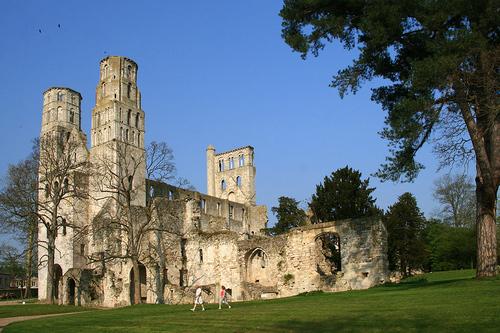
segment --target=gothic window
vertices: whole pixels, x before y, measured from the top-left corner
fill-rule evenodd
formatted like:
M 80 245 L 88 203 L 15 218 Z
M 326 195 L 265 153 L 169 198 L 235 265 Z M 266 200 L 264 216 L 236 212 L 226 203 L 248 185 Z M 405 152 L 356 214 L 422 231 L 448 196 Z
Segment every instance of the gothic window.
M 219 160 L 219 172 L 225 171 L 224 170 L 224 160 Z
M 222 180 L 221 183 L 221 190 L 224 191 L 226 190 L 226 184 L 225 180 Z
M 239 187 L 241 187 L 241 178 L 242 177 L 238 176 L 236 178 L 236 185 Z
M 132 67 L 133 66 L 129 65 L 128 64 L 126 72 L 126 76 L 127 78 L 131 78 Z
M 203 212 L 206 213 L 207 211 L 206 201 L 205 199 L 201 199 L 200 203 L 200 207 Z
M 218 216 L 221 216 L 221 204 L 219 203 L 217 203 L 217 212 Z
M 131 190 L 133 186 L 133 176 L 129 176 L 128 179 L 129 190 Z
M 103 71 L 103 78 L 106 78 L 108 75 L 108 67 L 109 66 L 105 65 Z
M 127 98 L 131 98 L 131 83 L 128 83 L 127 88 Z
M 120 127 L 120 139 L 122 142 L 124 138 L 124 134 L 123 127 Z
M 136 113 L 135 120 L 135 127 L 138 128 L 139 128 L 139 113 Z
M 203 250 L 201 249 L 199 249 L 199 257 L 200 263 L 203 263 Z
M 230 157 L 229 160 L 229 169 L 233 169 L 234 167 L 234 161 L 233 157 Z
M 68 192 L 69 188 L 69 182 L 67 178 L 65 178 L 63 184 L 63 188 L 64 192 Z
M 244 160 L 244 155 L 239 155 L 239 167 L 240 167 L 244 166 L 245 161 Z
M 62 234 L 65 236 L 67 232 L 66 227 L 66 219 L 63 218 L 62 221 L 62 225 L 63 229 Z
M 108 141 L 111 140 L 111 126 L 109 126 L 108 129 L 108 135 L 107 139 Z
M 106 84 L 104 83 L 102 83 L 101 90 L 102 88 L 101 92 L 101 96 L 104 97 L 106 94 Z
M 74 111 L 72 108 L 70 111 L 69 117 L 69 121 L 70 123 L 74 123 Z
M 129 142 L 129 129 L 126 129 L 125 134 L 125 141 L 128 142 Z
M 132 131 L 132 143 L 135 144 L 136 142 L 135 131 Z
M 168 198 L 169 200 L 173 200 L 174 199 L 174 195 L 173 191 L 169 190 L 168 193 Z
M 137 145 L 140 147 L 141 147 L 140 140 L 140 133 L 138 133 Z
M 131 117 L 131 111 L 129 108 L 127 115 L 127 125 L 130 125 Z
M 62 92 L 58 92 L 57 95 L 57 101 L 63 101 L 64 97 L 64 94 Z

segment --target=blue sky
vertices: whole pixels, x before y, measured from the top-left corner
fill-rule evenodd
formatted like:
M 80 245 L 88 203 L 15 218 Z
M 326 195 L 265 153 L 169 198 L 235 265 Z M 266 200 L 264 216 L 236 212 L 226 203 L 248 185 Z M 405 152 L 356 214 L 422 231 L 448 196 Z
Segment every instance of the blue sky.
M 281 40 L 280 1 L 257 0 L 247 1 L 33 1 L 8 0 L 1 3 L 0 28 L 2 32 L 0 90 L 2 120 L 0 124 L 0 174 L 4 174 L 9 163 L 16 163 L 30 152 L 30 140 L 38 135 L 41 121 L 42 92 L 50 86 L 67 86 L 83 94 L 83 128 L 88 134 L 98 74 L 99 60 L 108 55 L 122 55 L 134 59 L 139 65 L 139 86 L 146 118 L 146 141 L 165 141 L 173 148 L 180 176 L 188 178 L 199 191 L 206 192 L 205 149 L 211 143 L 219 152 L 246 145 L 254 145 L 257 170 L 257 202 L 270 207 L 277 204 L 278 197 L 284 195 L 305 201 L 312 195 L 317 184 L 334 170 L 347 165 L 360 170 L 365 177 L 376 171 L 388 152 L 387 145 L 377 134 L 383 127 L 384 113 L 379 106 L 370 100 L 370 82 L 357 94 L 340 99 L 337 91 L 328 86 L 332 75 L 352 61 L 355 53 L 344 50 L 337 44 L 328 45 L 318 58 L 309 57 L 305 62 Z M 427 166 L 414 183 L 382 183 L 372 177 L 371 182 L 378 205 L 385 208 L 395 202 L 398 196 L 407 191 L 413 192 L 427 217 L 437 208 L 432 195 L 433 180 L 437 177 L 437 161 L 427 146 L 417 157 Z

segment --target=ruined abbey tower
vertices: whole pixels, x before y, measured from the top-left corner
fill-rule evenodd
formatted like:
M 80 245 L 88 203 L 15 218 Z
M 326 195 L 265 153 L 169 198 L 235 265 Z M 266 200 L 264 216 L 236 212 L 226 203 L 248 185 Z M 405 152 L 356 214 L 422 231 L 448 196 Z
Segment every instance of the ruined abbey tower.
M 336 291 L 367 288 L 387 280 L 387 237 L 384 225 L 378 219 L 348 220 L 308 225 L 275 237 L 267 236 L 267 208 L 258 204 L 255 184 L 256 170 L 253 147 L 249 146 L 218 152 L 210 144 L 206 150 L 207 194 L 189 190 L 147 178 L 145 148 L 146 118 L 141 106 L 141 96 L 138 84 L 138 65 L 126 57 L 111 56 L 101 60 L 90 129 L 90 146 L 81 127 L 81 120 L 85 113 L 81 108 L 81 94 L 69 88 L 53 87 L 44 92 L 41 134 L 41 156 L 54 156 L 61 159 L 67 158 L 74 168 L 62 179 L 57 179 L 57 172 L 40 166 L 40 201 L 59 191 L 64 199 L 57 214 L 59 227 L 56 231 L 54 264 L 47 263 L 47 246 L 39 246 L 39 298 L 44 300 L 52 287 L 60 304 L 117 306 L 128 305 L 134 301 L 134 265 L 130 258 L 130 244 L 136 241 L 130 230 L 143 230 L 135 245 L 140 285 L 140 298 L 147 303 L 163 302 L 168 303 L 191 302 L 194 284 L 203 286 L 208 301 L 217 301 L 217 289 L 222 285 L 227 286 L 234 301 L 288 296 L 315 290 Z M 39 237 L 42 243 L 47 240 L 47 231 L 40 226 Z M 150 220 L 152 227 L 141 228 Z M 125 199 L 119 189 L 127 193 Z

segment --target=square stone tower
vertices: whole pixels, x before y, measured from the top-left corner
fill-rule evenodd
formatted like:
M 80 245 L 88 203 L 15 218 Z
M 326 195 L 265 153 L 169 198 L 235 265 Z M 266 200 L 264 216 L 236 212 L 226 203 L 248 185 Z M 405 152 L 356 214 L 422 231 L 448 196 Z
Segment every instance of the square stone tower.
M 252 205 L 256 205 L 256 197 L 255 180 L 256 170 L 254 164 L 254 148 L 250 146 L 243 147 L 217 154 L 214 147 L 210 145 L 207 149 L 207 191 L 209 195 L 235 202 Z

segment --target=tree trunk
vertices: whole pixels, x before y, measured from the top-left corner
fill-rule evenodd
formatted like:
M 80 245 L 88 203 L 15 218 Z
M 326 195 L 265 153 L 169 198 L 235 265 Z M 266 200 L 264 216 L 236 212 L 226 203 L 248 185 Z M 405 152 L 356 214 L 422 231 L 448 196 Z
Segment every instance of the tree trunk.
M 30 229 L 30 232 L 28 240 L 28 247 L 26 255 L 26 268 L 25 266 L 26 272 L 26 288 L 24 298 L 30 298 L 31 296 L 31 287 L 32 267 L 32 263 L 34 236 Z
M 133 260 L 133 264 L 134 282 L 133 280 L 134 286 L 134 295 L 133 300 L 134 298 L 134 304 L 138 304 L 142 303 L 141 294 L 141 287 L 140 278 L 139 263 L 137 259 L 133 257 L 132 262 Z
M 165 300 L 164 301 L 165 278 L 164 279 L 165 263 L 165 257 L 161 241 L 161 231 L 156 231 L 157 250 L 159 261 L 158 268 L 156 274 L 156 286 L 157 300 L 158 304 L 164 304 Z
M 480 177 L 476 177 L 476 189 L 477 211 L 476 223 L 477 233 L 477 268 L 476 277 L 479 278 L 496 276 L 497 260 L 496 221 L 496 208 L 497 192 L 498 188 L 494 189 L 483 183 Z
M 51 234 L 51 230 L 46 230 L 48 231 L 47 240 L 48 240 L 47 247 L 47 274 L 46 289 L 47 293 L 46 294 L 48 304 L 54 304 L 54 263 L 55 241 Z

